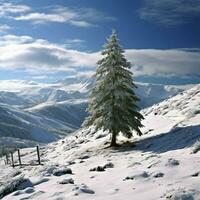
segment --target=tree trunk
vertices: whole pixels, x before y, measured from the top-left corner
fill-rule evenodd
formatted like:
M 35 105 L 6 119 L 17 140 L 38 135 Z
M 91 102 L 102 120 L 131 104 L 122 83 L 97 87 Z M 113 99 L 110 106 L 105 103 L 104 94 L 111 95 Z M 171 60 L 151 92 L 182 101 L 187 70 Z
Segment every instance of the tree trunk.
M 112 132 L 111 138 L 111 142 L 110 146 L 112 147 L 113 146 L 117 146 L 116 139 L 116 133 L 114 132 Z

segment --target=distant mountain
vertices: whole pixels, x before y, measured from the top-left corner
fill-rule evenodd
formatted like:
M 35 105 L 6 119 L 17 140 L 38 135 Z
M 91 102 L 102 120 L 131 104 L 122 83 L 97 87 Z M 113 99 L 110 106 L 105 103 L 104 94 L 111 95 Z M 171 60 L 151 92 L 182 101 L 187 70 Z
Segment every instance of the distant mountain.
M 89 93 L 95 82 L 94 78 L 78 77 L 70 77 L 52 84 L 40 83 L 29 81 L 21 81 L 17 80 L 5 81 L 0 81 L 0 138 L 9 137 L 20 138 L 38 142 L 50 142 L 58 139 L 78 129 L 87 115 L 86 111 Z M 138 87 L 136 91 L 141 100 L 139 106 L 142 108 L 152 105 L 162 100 L 175 95 L 181 92 L 185 89 L 192 86 L 170 86 L 151 84 L 137 83 Z
M 145 108 L 150 106 L 163 100 L 171 97 L 183 91 L 192 87 L 194 86 L 192 85 L 165 85 L 157 84 L 141 83 L 137 83 L 138 88 L 136 90 L 136 94 L 140 97 L 141 101 L 140 100 L 139 104 L 141 108 Z
M 74 130 L 76 127 L 70 124 L 66 123 L 62 123 L 58 120 L 53 120 L 49 117 L 42 116 L 35 114 L 30 113 L 13 107 L 4 105 L 0 105 L 0 137 L 12 137 L 31 140 L 41 142 L 51 142 L 61 137 L 60 136 L 60 135 L 64 135 Z

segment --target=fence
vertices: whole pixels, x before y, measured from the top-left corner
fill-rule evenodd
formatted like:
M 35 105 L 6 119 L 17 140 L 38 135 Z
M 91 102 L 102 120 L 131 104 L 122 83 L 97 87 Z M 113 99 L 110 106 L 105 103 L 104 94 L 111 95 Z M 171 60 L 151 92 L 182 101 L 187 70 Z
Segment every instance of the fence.
M 18 150 L 15 152 L 10 152 L 10 153 L 5 155 L 5 164 L 7 165 L 11 165 L 13 168 L 17 166 L 29 165 L 33 165 L 33 162 L 32 164 L 24 163 L 22 161 L 22 157 L 20 149 L 16 149 Z M 43 164 L 41 162 L 40 154 L 40 150 L 39 146 L 36 146 L 36 152 L 35 150 L 37 157 L 36 164 L 39 165 Z M 15 159 L 15 157 L 17 153 L 17 161 L 16 163 L 14 157 Z

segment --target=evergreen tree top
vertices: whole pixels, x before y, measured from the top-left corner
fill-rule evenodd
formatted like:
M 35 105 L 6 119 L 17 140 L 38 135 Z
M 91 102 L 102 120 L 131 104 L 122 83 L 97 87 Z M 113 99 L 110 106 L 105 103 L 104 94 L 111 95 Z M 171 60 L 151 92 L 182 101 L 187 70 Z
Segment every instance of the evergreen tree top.
M 124 53 L 124 51 L 122 47 L 119 43 L 119 41 L 115 28 L 114 30 L 113 28 L 112 33 L 107 39 L 107 43 L 105 44 L 104 44 L 103 48 L 106 50 L 102 51 L 102 55 L 104 55 L 109 51 L 119 51 L 119 53 Z

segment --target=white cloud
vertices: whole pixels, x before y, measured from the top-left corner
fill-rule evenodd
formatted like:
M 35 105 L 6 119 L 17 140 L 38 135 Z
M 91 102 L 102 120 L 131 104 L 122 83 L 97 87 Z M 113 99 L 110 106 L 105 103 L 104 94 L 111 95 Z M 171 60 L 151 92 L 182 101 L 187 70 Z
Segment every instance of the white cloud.
M 2 35 L 4 36 L 0 36 L 0 46 L 3 46 L 17 44 L 21 44 L 31 42 L 33 41 L 33 38 L 29 36 L 24 36 L 8 35 Z
M 92 73 L 95 69 L 96 63 L 101 57 L 100 51 L 92 53 L 69 49 L 62 45 L 52 44 L 45 40 L 35 40 L 28 36 L 21 36 L 7 35 L 0 38 L 0 70 L 24 70 L 33 75 L 37 76 L 53 73 L 51 74 L 64 71 L 82 74 Z M 200 49 L 172 49 L 168 50 L 148 49 L 129 49 L 125 51 L 126 58 L 133 63 L 132 72 L 133 70 L 135 76 L 141 76 L 141 75 L 162 77 L 182 76 L 180 77 L 193 76 L 200 76 Z M 79 42 L 79 39 L 74 39 L 74 42 Z
M 85 27 L 96 26 L 96 23 L 102 21 L 108 21 L 115 20 L 115 18 L 113 17 L 108 16 L 104 13 L 103 13 L 91 8 L 71 9 L 67 7 L 59 6 L 55 6 L 54 8 L 50 7 L 50 10 L 47 12 L 36 12 L 26 13 L 22 15 L 13 17 L 13 19 L 23 21 L 32 21 L 33 23 L 40 24 L 53 22 L 62 23 L 66 23 L 79 27 Z
M 75 39 L 67 39 L 66 42 L 69 43 L 85 43 L 85 40 L 82 40 L 78 38 L 73 38 Z
M 3 3 L 1 1 L 0 6 L 0 16 L 3 17 L 4 17 L 11 14 L 17 14 L 27 12 L 31 10 L 29 6 L 18 4 L 17 4 L 7 3 L 9 2 Z
M 86 21 L 81 20 L 83 21 L 77 20 L 71 20 L 69 21 L 70 23 L 71 24 L 78 27 L 86 27 L 95 26 L 90 23 Z
M 50 14 L 44 13 L 31 13 L 24 15 L 20 15 L 22 16 L 15 17 L 15 20 L 28 20 L 32 21 L 36 23 L 40 23 L 53 22 L 64 23 L 72 19 L 76 16 L 76 14 L 70 11 L 64 11 L 66 12 L 56 13 L 58 12 L 54 13 L 48 13 Z
M 199 75 L 200 77 L 200 49 L 197 51 L 190 51 L 183 49 L 158 50 L 154 49 L 148 49 L 136 50 L 132 49 L 130 50 L 126 50 L 126 56 L 134 65 L 132 69 L 135 75 L 135 76 L 144 75 L 169 77 L 176 76 L 185 76 L 193 74 L 194 75 Z
M 145 5 L 139 10 L 139 14 L 141 18 L 149 21 L 155 22 L 166 25 L 176 25 L 188 23 L 192 21 L 192 19 L 198 18 L 199 20 L 200 16 L 200 0 L 150 0 L 145 0 Z
M 11 27 L 6 24 L 0 24 L 0 34 L 6 34 L 4 33 L 9 32 L 7 31 L 11 29 Z
M 23 69 L 34 72 L 35 71 L 40 71 L 40 70 L 56 72 L 57 71 L 66 71 L 73 70 L 73 68 L 82 67 L 86 67 L 91 68 L 89 67 L 95 66 L 96 58 L 97 58 L 96 53 L 87 53 L 74 50 L 69 50 L 60 45 L 48 43 L 48 41 L 44 40 L 35 40 L 28 36 L 21 36 L 8 35 L 0 37 L 0 69 L 14 70 L 15 69 Z
M 0 24 L 0 33 L 6 33 L 9 29 L 10 31 L 11 27 L 5 24 Z
M 41 7 L 39 13 L 36 8 L 30 8 L 29 6 L 21 4 L 15 4 L 8 2 L 4 3 L 0 2 L 0 17 L 3 18 L 7 18 L 18 21 L 30 21 L 36 24 L 55 23 L 67 23 L 73 26 L 82 27 L 87 28 L 85 27 L 97 26 L 97 22 L 98 23 L 102 21 L 112 21 L 117 19 L 97 10 L 92 8 L 82 8 L 72 9 L 67 7 L 56 5 L 58 6 Z

